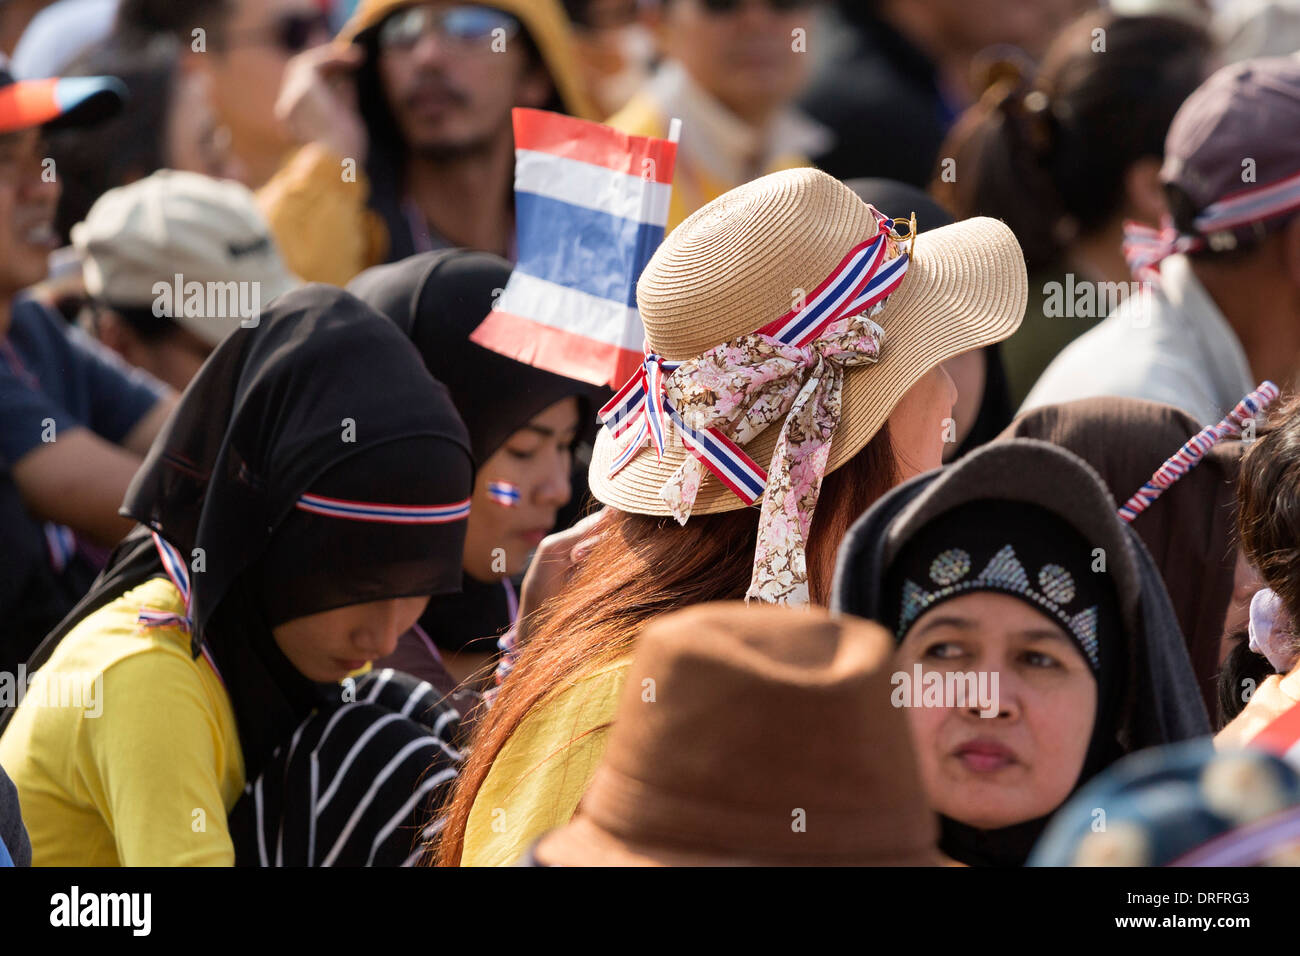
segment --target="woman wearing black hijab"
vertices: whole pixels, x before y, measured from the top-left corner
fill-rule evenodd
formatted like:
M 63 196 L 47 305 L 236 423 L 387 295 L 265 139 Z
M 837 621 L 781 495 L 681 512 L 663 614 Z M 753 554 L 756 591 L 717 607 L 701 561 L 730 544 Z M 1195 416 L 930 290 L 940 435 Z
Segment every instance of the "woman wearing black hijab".
M 524 364 L 475 344 L 469 338 L 494 305 L 512 270 L 505 260 L 486 253 L 457 250 L 422 254 L 362 272 L 347 288 L 360 299 L 391 318 L 412 339 L 433 376 L 446 386 L 468 430 L 477 468 L 464 557 L 464 577 L 460 593 L 433 600 L 416 628 L 401 638 L 397 653 L 380 663 L 428 680 L 445 691 L 493 659 L 498 635 L 514 623 L 518 605 L 512 578 L 523 573 L 532 552 L 547 534 L 572 522 L 586 502 L 586 467 L 595 433 L 596 411 L 610 396 L 610 391 Z
M 1095 473 L 1075 455 L 1041 441 L 1015 440 L 985 446 L 953 465 L 917 477 L 880 499 L 851 529 L 840 552 L 833 598 L 835 610 L 877 620 L 890 629 L 898 643 L 895 680 L 899 706 L 907 706 L 926 791 L 942 822 L 941 850 L 967 865 L 1021 866 L 1051 816 L 1073 792 L 1125 753 L 1207 734 L 1210 728 L 1178 625 L 1157 570 L 1135 533 L 1117 517 L 1115 504 Z M 951 692 L 978 687 L 975 702 Z
M 388 653 L 433 596 L 457 589 L 473 469 L 466 435 L 444 389 L 430 378 L 408 340 L 378 315 L 341 290 L 311 285 L 278 298 L 253 329 L 240 329 L 221 344 L 194 379 L 129 488 L 123 510 L 143 525 L 120 544 L 96 586 L 34 654 L 30 692 L 7 717 L 0 748 L 22 799 L 36 863 L 74 865 L 290 864 L 401 863 L 411 854 L 412 830 L 442 795 L 420 783 L 432 763 L 439 782 L 454 778 L 454 757 L 426 724 L 454 722 L 455 712 L 427 713 L 435 696 L 382 672 L 355 682 L 347 676 Z M 75 677 L 78 707 L 40 705 Z M 314 779 L 298 770 L 314 762 Z

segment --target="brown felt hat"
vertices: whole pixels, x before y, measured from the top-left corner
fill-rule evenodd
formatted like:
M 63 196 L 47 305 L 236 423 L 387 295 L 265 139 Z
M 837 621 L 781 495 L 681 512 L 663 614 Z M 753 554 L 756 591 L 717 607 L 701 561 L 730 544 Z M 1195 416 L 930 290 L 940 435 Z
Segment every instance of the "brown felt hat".
M 667 236 L 645 269 L 637 285 L 638 304 L 650 349 L 667 360 L 687 360 L 756 330 L 786 313 L 800 296 L 817 288 L 855 246 L 877 234 L 877 221 L 867 203 L 839 181 L 817 169 L 801 168 L 764 176 L 727 193 L 697 211 Z M 901 284 L 873 320 L 885 330 L 881 360 L 845 370 L 841 418 L 830 445 L 827 474 L 847 462 L 875 435 L 904 394 L 931 369 L 953 356 L 1007 339 L 1020 325 L 1028 298 L 1024 256 L 1010 228 L 996 219 L 977 217 L 932 230 L 920 221 L 909 267 Z M 623 445 L 602 428 L 589 472 L 592 493 L 602 502 L 628 512 L 658 516 L 671 514 L 658 492 L 688 454 L 680 442 L 669 442 L 661 462 L 649 444 L 612 478 L 607 471 Z M 704 514 L 732 511 L 746 505 L 709 473 L 702 482 L 692 512 Z M 779 422 L 763 430 L 743 450 L 762 467 L 769 465 L 780 431 Z M 906 218 L 912 210 L 879 209 L 886 216 Z
M 543 865 L 940 865 L 946 862 L 936 849 L 937 820 L 926 805 L 905 713 L 890 703 L 892 641 L 881 626 L 851 617 L 832 619 L 826 611 L 724 602 L 700 605 L 661 617 L 643 630 L 602 762 L 571 822 L 540 840 L 534 854 Z

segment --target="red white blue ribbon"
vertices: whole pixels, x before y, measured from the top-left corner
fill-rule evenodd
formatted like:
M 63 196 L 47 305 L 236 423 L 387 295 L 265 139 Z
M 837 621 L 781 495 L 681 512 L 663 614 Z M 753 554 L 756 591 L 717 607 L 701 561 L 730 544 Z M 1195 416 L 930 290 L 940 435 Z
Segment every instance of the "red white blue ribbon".
M 436 524 L 453 522 L 467 518 L 470 510 L 470 500 L 444 505 L 400 505 L 369 503 L 332 498 L 310 494 L 303 494 L 296 504 L 297 509 L 312 513 L 349 520 L 396 524 Z
M 492 500 L 505 507 L 513 507 L 519 505 L 521 498 L 521 494 L 517 486 L 509 482 L 498 480 L 489 481 L 488 493 Z
M 1215 444 L 1232 435 L 1240 434 L 1247 419 L 1253 418 L 1278 397 L 1279 389 L 1273 382 L 1265 381 L 1256 389 L 1243 398 L 1227 417 L 1218 423 L 1204 428 L 1185 443 L 1174 455 L 1167 459 L 1145 484 L 1117 511 L 1125 522 L 1131 522 L 1146 509 L 1170 486 L 1194 467 Z
M 1131 221 L 1124 225 L 1123 253 L 1135 278 L 1151 281 L 1158 276 L 1158 264 L 1170 254 L 1197 251 L 1206 247 L 1208 236 L 1254 223 L 1260 223 L 1300 208 L 1300 171 L 1283 179 L 1271 183 L 1255 185 L 1228 195 L 1208 205 L 1192 222 L 1197 234 L 1192 235 L 1179 233 L 1168 216 L 1163 217 L 1161 228 L 1157 230 Z
M 46 522 L 43 527 L 52 567 L 56 573 L 62 573 L 77 552 L 77 542 L 75 534 L 70 528 L 51 522 Z
M 179 552 L 154 531 L 152 537 L 161 560 L 165 573 L 182 598 L 185 610 L 184 614 L 149 608 L 140 609 L 136 623 L 145 628 L 175 627 L 187 633 L 193 634 L 191 584 L 187 567 Z M 201 644 L 200 652 L 224 686 L 224 679 L 206 644 Z
M 688 450 L 748 506 L 764 494 L 769 475 L 717 427 L 696 430 L 685 423 L 665 394 L 664 383 L 683 363 L 665 360 L 647 348 L 641 367 L 598 413 L 615 439 L 635 428 L 632 438 L 615 456 L 608 471 L 611 477 L 629 463 L 649 439 L 661 461 L 670 422 Z M 889 219 L 873 209 L 879 227 L 876 235 L 852 248 L 832 273 L 815 288 L 807 300 L 754 333 L 774 340 L 781 345 L 806 349 L 833 321 L 866 312 L 897 289 L 907 271 L 909 256 L 904 252 L 887 259 L 888 244 L 895 241 Z
M 1125 222 L 1122 246 L 1123 254 L 1133 276 L 1140 281 L 1156 281 L 1159 275 L 1158 264 L 1171 254 L 1192 252 L 1204 248 L 1204 240 L 1198 237 L 1179 234 L 1170 217 L 1164 216 L 1160 230 L 1132 221 Z

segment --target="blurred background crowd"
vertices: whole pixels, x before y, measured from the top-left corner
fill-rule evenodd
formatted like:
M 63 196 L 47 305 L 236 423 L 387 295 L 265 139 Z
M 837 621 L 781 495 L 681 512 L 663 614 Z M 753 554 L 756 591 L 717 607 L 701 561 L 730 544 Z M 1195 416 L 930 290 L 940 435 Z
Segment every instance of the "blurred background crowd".
M 980 215 L 1004 221 L 1018 238 L 1029 277 L 1025 319 L 1012 337 L 945 362 L 958 394 L 944 460 L 956 460 L 1013 426 L 1015 436 L 1050 439 L 1089 460 L 1121 501 L 1168 455 L 1267 378 L 1289 392 L 1300 371 L 1300 198 L 1254 217 L 1214 220 L 1220 205 L 1274 183 L 1293 190 L 1300 166 L 1300 3 L 1295 0 L 760 0 L 433 0 L 0 0 L 0 87 L 52 79 L 77 104 L 35 124 L 0 109 L 0 532 L 0 668 L 16 668 L 87 594 L 113 548 L 136 524 L 117 510 L 152 444 L 207 358 L 240 323 L 239 314 L 158 316 L 156 283 L 173 278 L 256 284 L 263 304 L 307 282 L 347 287 L 407 328 L 456 403 L 480 467 L 524 426 L 578 447 L 575 459 L 515 481 L 541 517 L 520 532 L 526 542 L 572 523 L 584 502 L 591 413 L 608 396 L 537 379 L 549 400 L 508 414 L 484 386 L 501 368 L 456 369 L 457 353 L 482 314 L 466 301 L 503 284 L 516 257 L 512 108 L 549 109 L 660 138 L 682 120 L 668 229 L 724 193 L 769 173 L 816 165 L 893 218 L 915 213 L 919 232 Z M 1141 526 L 1171 598 L 1205 707 L 1220 728 L 1242 709 L 1219 701 L 1216 678 L 1235 651 L 1234 677 L 1273 673 L 1245 656 L 1247 609 L 1261 579 L 1236 543 L 1231 490 L 1237 457 L 1207 458 L 1194 506 Z M 502 568 L 486 566 L 501 529 L 469 529 L 460 602 L 435 608 L 445 633 L 399 648 L 401 670 L 450 677 L 442 692 L 500 662 L 494 635 L 514 623 L 528 547 Z M 1080 406 L 1060 416 L 1051 408 L 1099 395 L 1164 403 L 1164 410 Z M 467 249 L 504 259 L 463 260 L 433 276 L 421 255 Z M 402 318 L 446 282 L 435 323 Z M 1167 259 L 1154 305 L 1125 301 Z M 55 443 L 28 426 L 48 416 L 79 426 Z M 1227 66 L 1286 56 L 1296 65 L 1233 73 Z M 1205 234 L 1213 248 L 1186 245 L 1186 236 Z M 1141 236 L 1161 249 L 1144 260 Z

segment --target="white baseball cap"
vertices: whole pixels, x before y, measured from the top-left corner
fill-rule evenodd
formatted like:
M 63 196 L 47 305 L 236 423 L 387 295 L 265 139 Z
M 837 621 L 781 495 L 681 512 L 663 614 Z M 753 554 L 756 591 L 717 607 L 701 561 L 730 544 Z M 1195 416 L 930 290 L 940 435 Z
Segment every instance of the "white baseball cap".
M 159 300 L 158 283 L 187 288 L 195 281 L 207 287 L 249 283 L 261 307 L 301 282 L 287 270 L 253 193 L 242 184 L 184 171 L 161 170 L 143 179 L 105 192 L 71 233 L 73 245 L 80 255 L 87 294 L 98 302 L 123 308 L 152 307 Z M 243 318 L 235 309 L 221 309 L 226 314 L 195 314 L 193 309 L 177 308 L 165 314 L 209 344 L 215 345 L 240 325 Z

